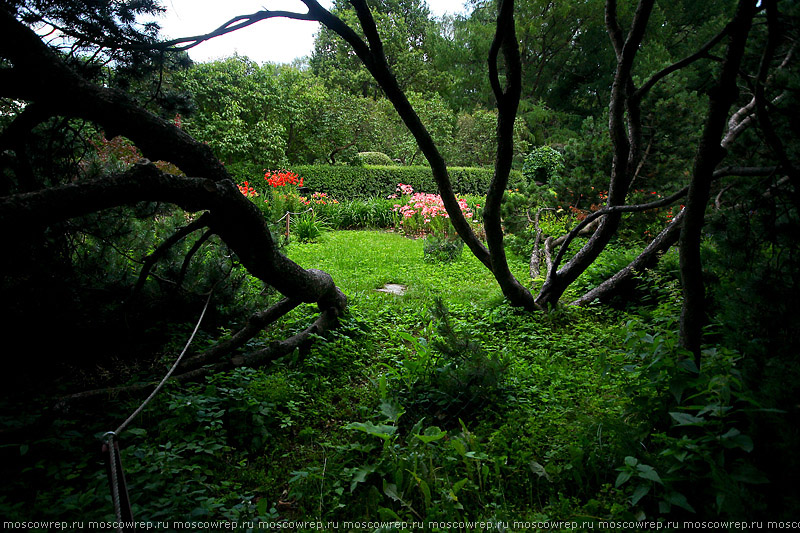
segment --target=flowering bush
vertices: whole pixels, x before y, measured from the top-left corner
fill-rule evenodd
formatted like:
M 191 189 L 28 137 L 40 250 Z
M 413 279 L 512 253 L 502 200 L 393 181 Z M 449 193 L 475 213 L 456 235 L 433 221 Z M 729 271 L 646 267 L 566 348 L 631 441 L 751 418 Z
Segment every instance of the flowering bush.
M 303 178 L 298 176 L 296 173 L 286 170 L 281 170 L 277 171 L 266 171 L 264 178 L 268 183 L 268 184 L 274 188 L 291 186 L 295 185 L 298 187 L 303 187 Z
M 279 220 L 288 212 L 299 212 L 303 207 L 298 189 L 303 186 L 303 178 L 291 171 L 285 170 L 266 170 L 264 178 L 269 186 L 269 190 L 263 203 L 266 212 L 269 219 L 273 221 Z
M 396 226 L 408 235 L 418 236 L 428 234 L 447 236 L 456 234 L 439 194 L 414 193 L 411 185 L 398 184 L 397 189 L 406 199 L 404 204 L 395 204 L 393 210 L 396 214 Z M 472 219 L 475 215 L 465 199 L 459 199 L 458 203 L 466 219 Z
M 304 205 L 321 205 L 336 204 L 340 203 L 336 199 L 328 197 L 326 193 L 319 192 L 315 192 L 309 198 L 302 196 L 300 198 L 300 202 Z
M 259 196 L 258 192 L 252 187 L 250 185 L 248 181 L 244 181 L 243 185 L 238 185 L 240 192 L 244 195 L 248 197 L 255 197 Z

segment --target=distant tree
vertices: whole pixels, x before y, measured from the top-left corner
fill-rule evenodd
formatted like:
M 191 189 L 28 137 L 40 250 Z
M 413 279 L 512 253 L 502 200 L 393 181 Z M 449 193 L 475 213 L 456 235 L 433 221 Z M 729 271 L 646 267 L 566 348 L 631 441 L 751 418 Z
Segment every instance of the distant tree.
M 438 32 L 436 25 L 426 4 L 418 0 L 391 0 L 369 3 L 373 18 L 382 36 L 383 53 L 390 68 L 395 74 L 402 89 L 427 93 L 436 91 L 441 83 L 442 75 L 433 68 L 432 46 Z M 381 88 L 353 53 L 351 47 L 334 31 L 324 24 L 315 40 L 315 47 L 309 62 L 312 72 L 335 86 L 354 94 L 377 99 L 381 94 Z M 360 31 L 357 13 L 346 0 L 336 0 L 330 12 L 356 31 Z
M 192 115 L 184 117 L 183 124 L 185 131 L 200 141 L 207 143 L 218 158 L 241 179 L 247 179 L 248 170 L 279 167 L 286 163 L 286 133 L 283 121 L 286 99 L 280 93 L 273 67 L 269 65 L 262 67 L 246 58 L 235 56 L 225 60 L 196 65 L 184 71 L 180 77 L 179 87 L 193 96 L 194 108 Z

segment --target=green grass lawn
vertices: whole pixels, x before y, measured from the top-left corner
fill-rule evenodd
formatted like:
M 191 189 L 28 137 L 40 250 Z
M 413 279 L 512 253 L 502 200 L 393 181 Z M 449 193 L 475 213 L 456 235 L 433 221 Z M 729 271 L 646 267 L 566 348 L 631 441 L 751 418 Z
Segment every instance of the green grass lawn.
M 391 301 L 391 296 L 374 291 L 387 283 L 396 283 L 408 286 L 408 292 L 403 298 L 414 301 L 416 306 L 422 301 L 430 301 L 437 296 L 448 302 L 473 303 L 483 306 L 499 304 L 503 298 L 502 293 L 488 270 L 465 248 L 461 258 L 451 263 L 423 263 L 423 239 L 408 239 L 398 233 L 379 231 L 338 231 L 325 233 L 320 242 L 304 244 L 292 243 L 287 250 L 289 257 L 305 268 L 318 268 L 330 273 L 339 287 L 354 301 L 360 302 L 376 297 Z

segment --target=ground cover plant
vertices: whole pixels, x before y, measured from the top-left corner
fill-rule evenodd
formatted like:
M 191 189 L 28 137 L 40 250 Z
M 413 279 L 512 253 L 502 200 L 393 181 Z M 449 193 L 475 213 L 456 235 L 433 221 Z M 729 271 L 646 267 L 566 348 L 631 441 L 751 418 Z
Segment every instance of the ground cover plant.
M 757 470 L 742 470 L 734 484 L 719 477 L 721 470 L 708 462 L 717 447 L 740 462 L 756 444 L 740 429 L 745 409 L 727 410 L 748 394 L 730 369 L 739 356 L 723 350 L 705 376 L 682 364 L 672 329 L 680 303 L 677 292 L 661 292 L 657 312 L 633 313 L 605 308 L 566 308 L 535 321 L 504 304 L 502 294 L 477 259 L 467 254 L 454 262 L 432 263 L 423 260 L 424 241 L 385 231 L 329 231 L 314 242 L 291 241 L 286 252 L 300 264 L 342 276 L 350 304 L 339 329 L 324 336 L 308 350 L 294 352 L 262 370 L 242 368 L 213 376 L 194 384 L 170 386 L 122 438 L 123 454 L 135 516 L 145 521 L 172 518 L 254 521 L 306 519 L 339 520 L 479 520 L 620 519 L 668 516 L 672 507 L 686 512 L 718 508 L 734 514 L 748 484 L 765 481 Z M 86 440 L 92 441 L 139 402 L 118 402 L 98 420 L 88 423 L 80 415 L 58 416 L 61 437 L 5 446 L 4 454 L 18 456 L 1 499 L 8 518 L 23 518 L 31 505 L 53 519 L 114 519 L 101 458 L 87 453 Z M 306 314 L 300 310 L 289 314 L 251 342 L 250 350 L 304 327 Z M 41 398 L 2 421 L 9 430 L 22 418 L 31 424 L 46 417 Z M 707 407 L 695 407 L 698 399 L 673 403 L 675 390 L 712 394 Z M 403 296 L 376 291 L 390 282 L 407 286 Z M 51 489 L 30 491 L 39 476 L 48 476 Z M 528 269 L 526 257 L 511 262 L 520 276 Z M 175 351 L 190 327 L 175 334 Z M 693 437 L 680 429 L 702 429 Z M 720 387 L 737 391 L 720 395 Z
M 303 265 L 351 275 L 345 288 L 352 302 L 340 329 L 304 354 L 294 353 L 267 371 L 237 370 L 196 385 L 171 387 L 125 436 L 123 454 L 136 516 L 155 521 L 165 517 L 224 517 L 237 520 L 317 516 L 331 520 L 370 516 L 441 519 L 459 517 L 506 518 L 547 512 L 550 498 L 533 489 L 547 477 L 554 486 L 588 474 L 585 469 L 566 449 L 577 433 L 597 431 L 590 413 L 605 409 L 611 419 L 621 406 L 614 392 L 620 384 L 603 377 L 596 352 L 583 348 L 585 337 L 609 339 L 620 326 L 616 317 L 604 318 L 595 310 L 575 310 L 569 320 L 578 322 L 569 342 L 556 341 L 564 316 L 532 325 L 521 314 L 501 305 L 502 295 L 474 257 L 466 256 L 453 263 L 431 264 L 422 260 L 422 241 L 384 232 L 329 232 L 319 243 L 289 244 L 289 255 Z M 83 441 L 90 437 L 75 419 L 64 423 L 65 440 L 36 442 L 6 450 L 34 460 L 32 467 L 13 476 L 21 484 L 4 495 L 4 500 L 39 473 L 53 475 L 54 491 L 34 494 L 32 504 L 53 516 L 111 518 L 100 458 L 70 462 L 85 451 Z M 482 373 L 468 400 L 453 397 L 454 386 L 464 390 L 464 374 L 448 375 L 445 370 Z M 265 343 L 285 329 L 298 328 L 302 312 L 288 316 L 256 343 Z M 404 297 L 375 292 L 387 282 L 408 285 Z M 598 444 L 602 461 L 615 465 L 614 452 Z M 623 494 L 597 505 L 625 507 Z M 106 413 L 108 423 L 134 401 Z M 573 463 L 582 472 L 563 477 L 561 471 Z M 465 326 L 478 321 L 481 334 L 473 337 Z M 62 467 L 53 469 L 50 453 L 62 456 Z M 9 506 L 10 518 L 26 510 Z

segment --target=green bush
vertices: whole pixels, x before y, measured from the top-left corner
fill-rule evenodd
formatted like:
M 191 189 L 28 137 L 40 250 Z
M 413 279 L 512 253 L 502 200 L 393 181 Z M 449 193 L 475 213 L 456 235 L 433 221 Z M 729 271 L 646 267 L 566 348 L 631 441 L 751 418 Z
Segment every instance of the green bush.
M 388 389 L 406 410 L 411 420 L 416 421 L 429 416 L 449 428 L 457 428 L 462 421 L 471 421 L 489 412 L 506 400 L 511 389 L 507 373 L 510 363 L 508 355 L 505 351 L 487 350 L 469 329 L 453 318 L 442 299 L 436 297 L 429 311 L 432 319 L 417 337 L 401 331 L 397 335 L 406 342 L 410 352 L 397 360 L 396 364 L 386 375 Z
M 357 157 L 362 165 L 370 165 L 393 166 L 397 165 L 389 156 L 381 152 L 359 152 Z
M 549 182 L 551 178 L 556 178 L 564 173 L 564 158 L 562 154 L 549 146 L 539 146 L 527 155 L 524 161 L 522 171 L 523 175 L 528 182 L 540 182 L 545 183 Z
M 434 234 L 426 236 L 423 250 L 424 256 L 424 260 L 431 263 L 438 262 L 453 262 L 461 257 L 464 245 L 463 241 L 458 237 L 452 238 L 440 236 Z
M 324 192 L 340 200 L 377 197 L 382 198 L 395 194 L 398 183 L 411 185 L 415 191 L 434 193 L 437 189 L 430 167 L 424 166 L 401 167 L 397 166 L 369 166 L 361 167 L 318 165 L 295 166 L 291 169 L 304 178 L 304 186 L 312 191 Z M 454 191 L 460 195 L 471 194 L 485 196 L 493 175 L 493 170 L 489 169 L 462 167 L 450 167 L 449 172 Z M 524 181 L 520 172 L 512 171 L 509 181 L 509 188 L 519 187 Z
M 291 227 L 293 235 L 301 242 L 314 242 L 321 236 L 327 225 L 326 223 L 318 219 L 314 211 L 310 211 L 292 217 L 291 222 Z
M 372 198 L 368 199 L 359 199 L 324 205 L 315 205 L 314 209 L 321 219 L 334 229 L 388 228 L 393 227 L 395 222 L 395 214 L 393 210 L 394 200 L 382 198 Z

